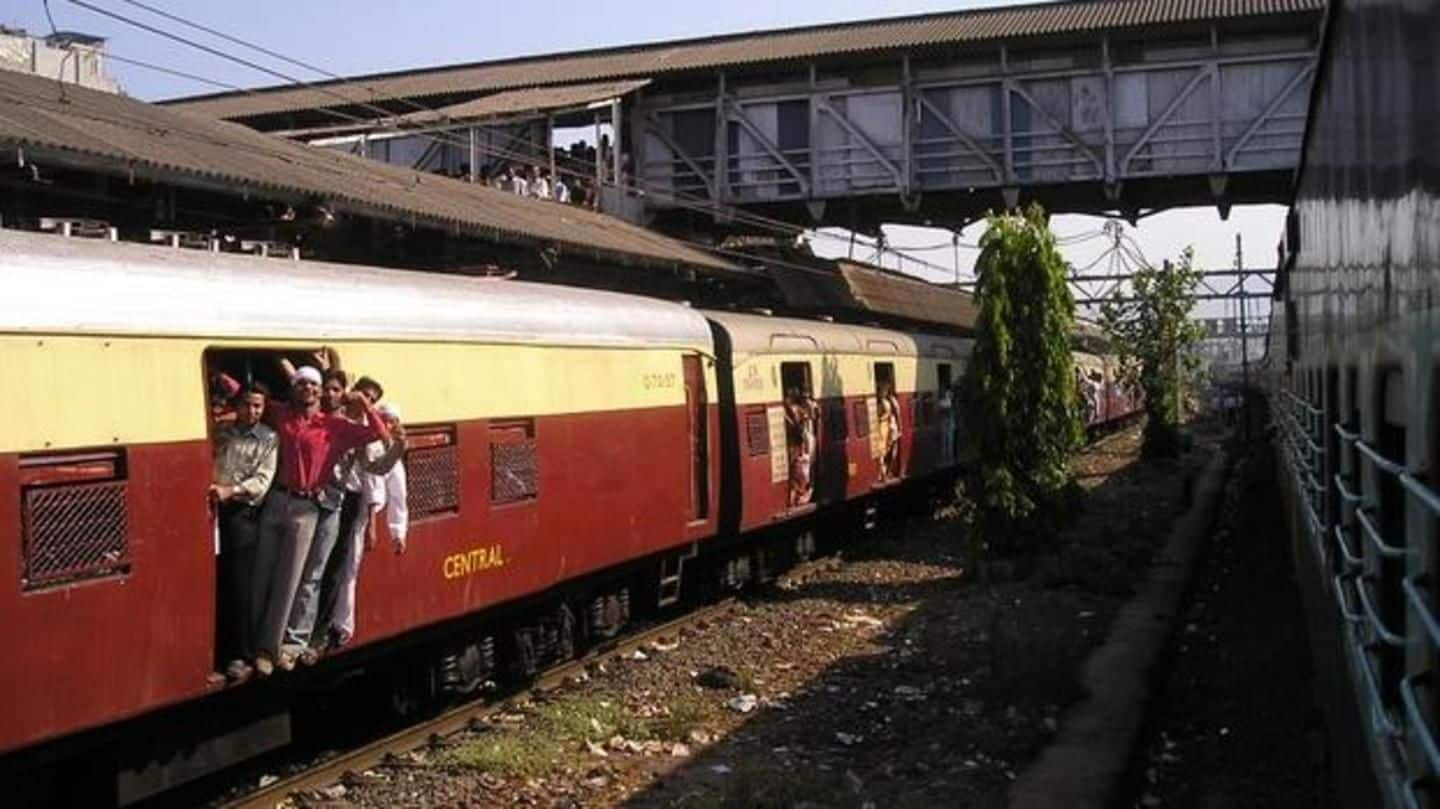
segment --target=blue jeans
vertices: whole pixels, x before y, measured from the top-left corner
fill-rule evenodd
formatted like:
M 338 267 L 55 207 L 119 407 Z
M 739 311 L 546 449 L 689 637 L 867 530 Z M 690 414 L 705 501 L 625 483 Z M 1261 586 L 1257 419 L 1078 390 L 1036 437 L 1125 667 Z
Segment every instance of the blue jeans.
M 316 504 L 316 521 L 313 533 L 313 540 L 309 545 L 284 633 L 284 645 L 287 650 L 297 653 L 307 647 L 316 622 L 320 604 L 321 586 L 327 562 L 335 546 L 339 530 L 339 509 Z

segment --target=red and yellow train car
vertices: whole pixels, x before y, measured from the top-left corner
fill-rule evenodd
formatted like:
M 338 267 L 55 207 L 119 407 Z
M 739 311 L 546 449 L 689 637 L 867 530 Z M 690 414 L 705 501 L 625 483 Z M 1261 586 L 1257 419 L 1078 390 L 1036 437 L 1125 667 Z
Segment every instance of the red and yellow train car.
M 358 587 L 357 655 L 381 642 L 608 570 L 643 564 L 646 574 L 677 581 L 679 559 L 716 530 L 716 376 L 711 334 L 704 317 L 683 306 L 616 294 L 519 283 L 236 256 L 0 231 L 0 260 L 7 291 L 0 299 L 0 354 L 6 405 L 0 424 L 0 623 L 9 653 L 0 669 L 0 754 L 206 695 L 219 688 L 214 673 L 216 542 L 206 497 L 211 458 L 207 371 L 264 378 L 278 356 L 332 349 L 348 372 L 376 377 L 407 418 L 411 530 L 406 553 L 367 552 Z M 595 592 L 566 593 L 572 604 L 621 592 L 624 582 Z
M 732 453 L 723 479 L 736 482 L 734 496 L 726 498 L 721 530 L 728 535 L 765 529 L 842 502 L 866 498 L 886 488 L 957 466 L 955 391 L 969 355 L 971 341 L 883 329 L 746 314 L 706 312 L 715 328 L 722 396 L 726 451 Z

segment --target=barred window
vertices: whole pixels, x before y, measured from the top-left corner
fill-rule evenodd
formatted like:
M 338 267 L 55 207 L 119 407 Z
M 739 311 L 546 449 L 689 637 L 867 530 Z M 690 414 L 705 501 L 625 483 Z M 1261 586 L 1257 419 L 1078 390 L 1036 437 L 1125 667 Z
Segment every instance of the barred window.
M 491 456 L 491 504 L 506 504 L 535 499 L 538 495 L 538 475 L 535 431 L 533 418 L 492 422 L 489 428 Z
M 22 589 L 27 591 L 73 582 L 125 574 L 131 570 L 131 550 L 128 543 L 127 476 L 123 449 L 97 452 L 57 454 L 22 457 L 19 462 L 22 509 Z
M 449 425 L 433 426 L 407 427 L 407 446 L 405 458 L 408 509 L 410 522 L 459 514 L 458 456 L 454 426 Z
M 866 400 L 858 400 L 853 403 L 853 412 L 855 431 L 856 438 L 867 438 L 870 434 L 870 429 L 868 409 Z
M 745 421 L 747 444 L 749 455 L 754 456 L 767 455 L 770 451 L 768 418 L 765 408 L 753 408 L 746 411 L 745 416 Z

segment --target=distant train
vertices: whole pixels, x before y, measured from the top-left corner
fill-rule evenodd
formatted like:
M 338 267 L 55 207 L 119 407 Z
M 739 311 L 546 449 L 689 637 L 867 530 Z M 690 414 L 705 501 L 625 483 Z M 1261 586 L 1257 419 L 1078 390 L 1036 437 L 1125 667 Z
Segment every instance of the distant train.
M 953 475 L 963 455 L 956 394 L 971 342 L 953 337 L 690 308 L 635 296 L 508 281 L 247 257 L 0 231 L 0 262 L 8 293 L 0 298 L 0 366 L 5 369 L 6 417 L 0 420 L 0 603 L 0 618 L 11 653 L 0 670 L 0 777 L 20 775 L 36 795 L 66 784 L 65 763 L 83 755 L 118 779 L 103 786 L 105 798 L 127 803 L 288 741 L 294 701 L 349 671 L 384 671 L 393 680 L 396 705 L 474 688 L 505 670 L 529 673 L 615 631 L 632 616 L 676 603 L 686 593 L 739 587 L 811 552 L 819 525 L 859 526 L 903 484 Z M 325 348 L 347 369 L 379 380 L 406 416 L 410 529 L 406 554 L 368 553 L 360 574 L 355 643 L 318 665 L 235 687 L 216 674 L 217 543 L 206 496 L 212 458 L 208 379 L 217 372 L 286 389 L 277 359 L 309 356 Z M 1101 392 L 1089 417 L 1096 422 L 1125 417 L 1134 403 L 1119 395 L 1106 360 L 1087 354 L 1078 363 Z

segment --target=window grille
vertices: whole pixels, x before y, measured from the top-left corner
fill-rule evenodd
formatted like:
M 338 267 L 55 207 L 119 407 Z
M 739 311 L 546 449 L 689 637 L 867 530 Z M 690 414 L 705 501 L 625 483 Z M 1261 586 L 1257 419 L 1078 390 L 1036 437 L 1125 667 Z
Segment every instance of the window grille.
M 748 410 L 745 415 L 745 422 L 748 448 L 750 456 L 758 456 L 770 453 L 768 416 L 763 408 Z
M 492 423 L 489 429 L 491 456 L 491 498 L 493 504 L 504 504 L 535 499 L 538 495 L 537 451 L 533 420 L 523 420 Z
M 459 514 L 458 454 L 454 426 L 407 427 L 407 448 L 405 457 L 408 511 L 411 522 Z
M 867 438 L 870 433 L 869 417 L 867 403 L 865 400 L 857 400 L 852 404 L 855 428 L 855 435 L 859 438 Z
M 23 457 L 20 461 L 22 513 L 22 590 L 33 590 L 62 584 L 128 573 L 131 567 L 131 552 L 128 540 L 127 487 L 123 451 Z

